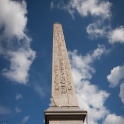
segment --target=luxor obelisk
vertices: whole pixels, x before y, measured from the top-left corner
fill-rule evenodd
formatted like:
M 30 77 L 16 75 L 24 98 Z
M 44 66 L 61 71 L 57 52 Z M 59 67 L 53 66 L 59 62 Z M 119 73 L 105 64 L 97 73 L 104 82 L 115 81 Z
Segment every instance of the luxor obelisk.
M 83 124 L 84 121 L 86 117 L 87 111 L 81 110 L 78 105 L 78 102 L 76 97 L 74 85 L 70 67 L 70 64 L 68 56 L 65 42 L 62 28 L 61 24 L 57 23 L 54 24 L 53 37 L 53 52 L 52 71 L 52 91 L 51 106 L 45 112 L 45 124 Z

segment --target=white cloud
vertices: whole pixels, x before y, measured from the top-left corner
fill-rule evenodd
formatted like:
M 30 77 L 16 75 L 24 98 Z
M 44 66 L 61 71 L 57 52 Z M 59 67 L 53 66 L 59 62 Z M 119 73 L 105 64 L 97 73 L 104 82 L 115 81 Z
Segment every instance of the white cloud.
M 0 105 L 0 115 L 4 115 L 11 114 L 12 111 L 10 111 L 12 110 L 8 108 Z
M 76 82 L 77 80 L 76 84 L 77 83 L 76 85 L 78 85 L 79 82 L 77 81 L 81 81 L 78 79 L 82 78 L 82 80 L 85 79 L 91 79 L 92 77 L 92 73 L 96 72 L 95 71 L 94 68 L 89 65 L 92 64 L 92 60 L 90 54 L 88 54 L 85 56 L 84 57 L 77 54 L 77 50 L 72 51 L 74 52 L 69 52 L 69 54 L 71 58 L 71 65 L 74 65 L 72 67 L 73 77 L 74 75 Z
M 119 97 L 120 97 L 123 104 L 124 104 L 124 84 L 123 82 L 120 86 L 120 92 Z
M 124 104 L 124 83 L 122 83 L 124 80 L 124 65 L 120 66 L 118 66 L 113 68 L 111 71 L 111 72 L 107 77 L 107 78 L 110 83 L 110 85 L 109 86 L 113 88 L 114 87 L 118 86 L 119 84 L 120 83 L 121 83 L 120 87 L 120 91 L 119 96 L 120 97 L 123 104 Z
M 8 69 L 4 69 L 3 71 L 3 75 L 10 79 L 14 81 L 18 81 L 16 82 L 26 84 L 28 80 L 28 71 L 35 57 L 35 55 L 34 51 L 33 51 L 29 48 L 28 50 L 20 49 L 18 51 L 14 52 L 9 52 L 8 55 L 11 63 L 9 71 Z
M 0 0 L 0 28 L 1 32 L 0 37 L 0 54 L 2 54 L 9 62 L 10 60 L 10 67 L 8 70 L 7 68 L 3 69 L 3 75 L 9 79 L 16 82 L 24 84 L 26 84 L 28 80 L 28 76 L 29 76 L 28 72 L 33 61 L 35 57 L 35 51 L 34 51 L 30 48 L 30 44 L 31 40 L 26 34 L 27 16 L 26 18 L 27 11 L 26 7 L 26 3 L 24 0 L 22 1 L 4 0 Z
M 122 43 L 124 43 L 124 27 L 121 26 L 109 32 L 108 38 L 110 43 L 113 44 L 117 42 Z
M 2 35 L 4 37 L 10 38 L 17 37 L 19 39 L 21 39 L 25 37 L 25 33 L 24 33 L 27 21 L 27 17 L 25 15 L 27 14 L 26 5 L 25 1 L 20 2 L 9 0 L 0 0 L 0 29 L 2 29 L 3 30 Z
M 16 113 L 21 113 L 22 112 L 20 108 L 16 107 L 15 108 Z
M 92 23 L 88 25 L 87 28 L 87 33 L 89 34 L 91 38 L 95 37 L 96 38 L 100 36 L 101 36 L 101 37 L 105 35 L 105 33 L 104 29 L 100 29 L 96 23 Z
M 98 48 L 93 51 L 91 52 L 93 53 L 89 53 L 84 56 L 79 55 L 77 54 L 77 50 L 72 51 L 74 52 L 69 52 L 69 55 L 71 59 L 71 64 L 73 65 L 72 67 L 73 75 L 77 75 L 73 77 L 75 77 L 75 80 L 78 84 L 80 77 L 82 80 L 86 79 L 90 79 L 92 78 L 92 74 L 95 73 L 95 69 L 91 66 L 94 61 L 98 59 L 100 59 L 101 55 L 106 54 L 107 52 L 107 50 L 106 50 L 104 45 L 98 45 Z
M 66 5 L 65 5 L 63 0 L 55 0 L 51 1 L 50 5 L 51 9 L 57 8 L 60 9 L 64 9 Z
M 22 99 L 23 98 L 21 94 L 19 93 L 17 94 L 16 95 L 16 100 Z
M 124 80 L 124 65 L 120 66 L 118 66 L 113 68 L 111 71 L 111 72 L 107 77 L 107 78 L 110 83 L 110 87 L 114 87 L 118 85 L 123 78 Z
M 79 55 L 78 56 L 77 51 L 69 52 L 70 59 L 72 71 L 73 78 L 75 83 L 76 91 L 79 104 L 79 106 L 83 109 L 87 110 L 88 112 L 88 122 L 91 124 L 98 124 L 98 120 L 103 119 L 109 112 L 104 105 L 104 104 L 106 100 L 109 95 L 106 91 L 101 90 L 95 85 L 90 83 L 92 82 L 88 81 L 90 80 L 95 72 L 95 70 L 92 65 L 98 58 L 99 60 L 101 56 L 106 53 L 105 47 L 102 45 L 98 45 L 98 48 L 91 53 L 86 54 L 85 56 Z
M 22 121 L 22 123 L 25 123 L 29 120 L 30 116 L 28 115 L 29 116 L 25 116 Z
M 111 27 L 111 25 L 110 21 L 112 16 L 111 9 L 112 3 L 108 2 L 110 1 L 102 0 L 71 0 L 67 2 L 66 0 L 66 2 L 63 0 L 52 0 L 51 5 L 51 9 L 56 8 L 64 10 L 67 10 L 70 15 L 74 18 L 74 14 L 77 12 L 80 16 L 85 17 L 89 16 L 93 17 L 93 21 L 87 26 L 86 31 L 91 39 L 102 37 L 103 37 L 107 38 L 109 43 L 113 44 L 117 42 L 120 43 L 124 43 L 124 26 L 117 27 L 117 28 L 113 30 Z
M 75 10 L 82 16 L 88 16 L 89 14 L 93 16 L 99 16 L 103 18 L 109 18 L 110 16 L 110 8 L 111 4 L 107 1 L 106 2 L 104 1 L 101 2 L 100 0 L 72 0 L 70 3 L 71 8 L 77 9 Z
M 124 122 L 124 117 L 120 116 L 118 116 L 115 114 L 109 114 L 108 116 L 107 114 L 106 120 L 105 118 L 104 124 L 123 124 Z
M 91 124 L 98 124 L 98 120 L 103 119 L 104 119 L 104 118 L 109 112 L 104 105 L 105 102 L 109 95 L 107 92 L 102 90 L 98 89 L 98 87 L 92 84 L 90 84 L 92 83 L 86 80 L 83 81 L 80 81 L 80 86 L 76 88 L 77 96 L 79 104 L 79 106 L 83 109 L 88 111 L 88 122 Z
M 63 2 L 61 1 L 57 1 L 59 2 L 53 1 L 51 2 L 51 6 L 52 8 L 56 6 L 58 8 L 68 10 L 68 11 L 71 15 L 75 13 L 73 12 L 78 12 L 80 15 L 84 17 L 85 16 L 92 15 L 90 16 L 98 17 L 96 16 L 103 18 L 103 19 L 110 18 L 111 14 L 110 10 L 111 4 L 111 3 L 107 1 L 93 0 L 71 0 L 67 3 L 65 5 L 63 0 Z
M 101 37 L 105 37 L 107 34 L 107 30 L 111 29 L 110 28 L 109 26 L 104 26 L 100 23 L 98 22 L 94 22 L 96 23 L 92 23 L 88 25 L 86 30 L 89 35 L 90 38 L 92 39 Z

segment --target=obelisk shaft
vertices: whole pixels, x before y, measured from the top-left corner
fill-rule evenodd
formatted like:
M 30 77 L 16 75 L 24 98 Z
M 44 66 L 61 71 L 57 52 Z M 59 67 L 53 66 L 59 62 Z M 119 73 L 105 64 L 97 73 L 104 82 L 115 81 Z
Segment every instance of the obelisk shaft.
M 53 54 L 52 71 L 52 101 L 51 106 L 68 106 L 73 107 L 78 106 L 77 98 L 76 97 L 74 85 L 72 76 L 70 66 L 68 55 L 65 42 L 62 28 L 61 24 L 57 23 L 54 24 L 53 39 Z
M 82 110 L 79 108 L 75 92 L 74 85 L 71 72 L 70 65 L 69 61 L 66 47 L 63 33 L 61 24 L 57 23 L 54 24 L 53 45 L 53 53 L 52 72 L 52 98 L 51 105 L 48 109 L 44 111 L 45 117 L 45 124 L 83 124 L 86 117 L 87 111 Z

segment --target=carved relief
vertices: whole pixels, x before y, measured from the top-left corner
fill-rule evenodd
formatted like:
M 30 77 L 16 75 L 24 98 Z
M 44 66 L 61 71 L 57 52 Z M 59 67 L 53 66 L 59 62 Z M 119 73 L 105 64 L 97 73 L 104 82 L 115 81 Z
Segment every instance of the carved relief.
M 53 53 L 53 81 L 52 83 L 53 87 L 52 94 L 54 98 L 55 102 L 59 103 L 57 104 L 62 104 L 66 106 L 66 105 L 70 103 L 70 99 L 72 101 L 76 101 L 72 99 L 74 94 L 72 93 L 74 92 L 73 87 L 73 81 L 70 70 L 70 66 L 67 52 L 65 43 L 63 34 L 62 30 L 61 25 L 57 24 L 54 28 L 54 36 L 53 40 L 54 38 Z M 61 100 L 59 100 L 59 98 L 62 99 L 60 98 L 64 99 L 63 101 Z
M 59 81 L 59 77 L 58 73 L 55 73 L 54 83 L 54 87 L 55 89 L 54 90 L 55 96 L 59 96 L 60 94 L 60 90 Z
M 72 94 L 72 87 L 73 86 L 69 85 L 67 87 L 67 92 L 70 94 Z
M 61 94 L 66 94 L 66 87 L 64 86 L 65 87 L 61 86 Z
M 55 33 L 54 38 L 55 43 L 54 44 L 54 55 L 55 53 L 54 58 L 55 59 L 54 63 L 55 61 L 54 65 L 55 63 L 54 69 L 54 73 L 56 73 L 56 71 L 59 71 L 60 75 L 59 82 L 60 82 L 61 92 L 63 94 L 68 93 L 72 93 L 72 86 L 69 84 L 71 84 L 71 80 L 70 80 L 71 78 L 69 74 L 66 75 L 65 70 L 69 70 L 70 69 L 69 66 L 67 51 L 65 47 L 64 38 L 62 31 L 59 27 L 59 25 L 56 29 L 56 32 L 58 33 Z M 57 90 L 59 90 L 58 84 L 57 86 L 56 85 L 58 81 L 58 75 L 55 74 L 55 78 L 54 81 L 55 87 L 58 87 L 58 88 L 54 88 Z M 58 60 L 58 67 L 56 64 Z
M 56 85 L 55 87 L 54 94 L 56 97 L 60 97 L 60 90 L 59 85 Z

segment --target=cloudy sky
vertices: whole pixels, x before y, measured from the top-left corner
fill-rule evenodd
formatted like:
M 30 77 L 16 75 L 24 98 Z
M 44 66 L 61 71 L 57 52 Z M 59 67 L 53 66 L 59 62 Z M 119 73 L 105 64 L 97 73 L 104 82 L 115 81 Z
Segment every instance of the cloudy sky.
M 75 84 L 76 92 L 79 104 L 80 107 L 88 111 L 88 124 L 124 124 L 124 17 L 123 13 L 124 9 L 124 0 L 57 0 L 15 0 L 0 0 L 0 124 L 44 124 L 44 111 L 50 106 L 52 67 L 52 53 L 53 25 L 56 21 L 62 24 L 63 29 L 71 66 L 73 77 Z

